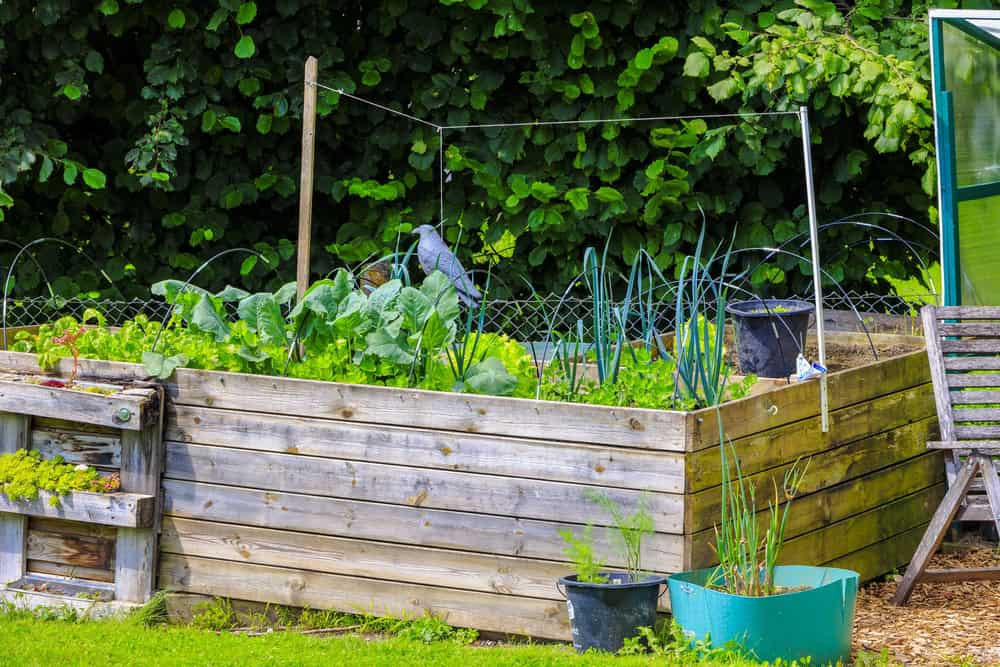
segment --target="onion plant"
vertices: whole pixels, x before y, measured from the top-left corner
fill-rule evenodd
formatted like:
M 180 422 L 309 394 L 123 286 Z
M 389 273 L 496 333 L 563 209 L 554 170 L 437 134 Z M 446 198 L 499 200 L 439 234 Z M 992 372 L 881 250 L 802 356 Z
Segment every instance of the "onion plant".
M 808 461 L 802 466 L 800 458 L 785 472 L 780 490 L 772 477 L 773 496 L 768 502 L 766 526 L 758 518 L 755 484 L 745 478 L 735 448 L 720 435 L 720 445 L 722 461 L 722 487 L 721 520 L 715 530 L 716 536 L 715 551 L 720 563 L 709 576 L 708 585 L 734 595 L 758 597 L 772 595 L 778 592 L 775 585 L 774 573 L 784 542 L 786 525 L 793 501 L 799 492 L 808 468 Z M 722 431 L 721 412 L 716 411 L 721 435 Z M 730 453 L 732 461 L 732 471 L 730 467 Z M 784 505 L 780 507 L 783 497 Z
M 732 241 L 721 255 L 718 248 L 708 256 L 704 256 L 706 227 L 703 223 L 694 255 L 686 257 L 681 266 L 676 291 L 674 351 L 678 378 L 675 388 L 679 398 L 692 400 L 702 405 L 718 405 L 723 399 L 731 368 L 725 353 L 725 332 L 728 285 L 725 280 L 732 251 Z M 718 262 L 721 266 L 718 277 L 713 277 L 707 268 Z M 705 313 L 712 313 L 711 320 Z

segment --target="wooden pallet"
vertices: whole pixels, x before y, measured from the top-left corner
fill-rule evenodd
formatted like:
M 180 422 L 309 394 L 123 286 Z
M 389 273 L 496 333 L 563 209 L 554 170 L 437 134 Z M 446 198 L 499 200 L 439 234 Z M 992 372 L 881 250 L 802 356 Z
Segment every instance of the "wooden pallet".
M 74 388 L 46 386 L 36 374 L 0 371 L 0 454 L 35 448 L 46 458 L 60 456 L 68 463 L 94 465 L 100 472 L 120 474 L 122 491 L 113 493 L 73 492 L 60 496 L 41 491 L 36 499 L 13 501 L 0 493 L 0 584 L 6 584 L 5 600 L 30 599 L 31 604 L 65 604 L 68 598 L 99 602 L 142 603 L 152 594 L 156 571 L 162 455 L 161 392 L 158 388 L 101 384 L 102 394 L 80 390 L 94 383 L 81 383 Z

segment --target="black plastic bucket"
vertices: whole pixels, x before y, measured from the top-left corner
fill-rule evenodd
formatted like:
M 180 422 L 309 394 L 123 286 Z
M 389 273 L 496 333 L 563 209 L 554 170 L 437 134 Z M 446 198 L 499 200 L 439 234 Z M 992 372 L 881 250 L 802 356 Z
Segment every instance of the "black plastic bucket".
M 657 575 L 647 575 L 634 583 L 626 573 L 604 572 L 609 583 L 586 583 L 577 581 L 577 575 L 564 577 L 559 580 L 561 590 L 566 598 L 574 648 L 581 653 L 592 648 L 612 652 L 616 652 L 622 648 L 625 638 L 636 636 L 638 627 L 653 627 L 657 619 L 657 603 L 662 594 L 661 587 L 666 584 L 667 578 Z
M 725 310 L 733 317 L 736 335 L 736 343 L 740 370 L 743 375 L 754 374 L 762 377 L 786 378 L 796 370 L 796 358 L 803 346 L 814 306 L 806 301 L 786 299 L 760 299 L 730 303 Z

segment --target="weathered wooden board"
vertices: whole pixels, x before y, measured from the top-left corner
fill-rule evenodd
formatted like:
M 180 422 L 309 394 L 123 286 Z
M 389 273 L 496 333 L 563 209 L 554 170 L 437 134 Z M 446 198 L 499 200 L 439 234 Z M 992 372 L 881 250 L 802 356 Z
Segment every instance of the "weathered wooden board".
M 240 526 L 168 517 L 163 524 L 161 551 L 169 553 L 372 578 L 391 578 L 395 581 L 548 599 L 562 599 L 556 588 L 557 578 L 572 573 L 572 568 L 566 563 L 500 556 L 325 536 L 289 531 Z
M 460 471 L 674 493 L 683 493 L 684 454 L 492 436 L 293 417 L 281 417 L 259 413 L 177 406 L 168 413 L 166 439 L 181 442 L 256 450 Z
M 28 559 L 27 564 L 27 573 L 34 574 L 52 575 L 90 582 L 113 583 L 114 579 L 114 571 L 98 568 L 89 568 L 81 566 L 64 564 Z
M 295 492 L 390 504 L 454 510 L 541 520 L 592 522 L 608 526 L 611 519 L 586 497 L 588 487 L 582 485 L 397 466 L 284 454 L 254 452 L 252 465 L 248 465 L 248 454 L 245 450 L 167 442 L 165 477 L 278 491 Z M 683 496 L 650 492 L 646 497 L 658 532 L 682 532 Z M 607 488 L 602 491 L 628 511 L 636 507 L 643 492 Z
M 828 566 L 853 570 L 858 572 L 862 581 L 867 581 L 891 572 L 909 562 L 927 526 L 925 522 L 878 543 L 871 544 L 860 550 L 825 563 Z
M 936 436 L 936 419 L 926 418 L 920 421 L 858 440 L 836 448 L 824 451 L 801 460 L 800 465 L 806 472 L 800 487 L 800 496 L 814 493 L 925 453 L 927 440 Z M 686 525 L 691 533 L 711 527 L 717 521 L 721 511 L 722 485 L 685 496 L 685 508 L 688 518 Z M 784 475 L 795 464 L 795 459 L 787 459 L 788 463 L 753 474 L 744 471 L 744 482 L 754 488 L 757 508 L 765 508 L 773 498 L 775 490 L 781 491 Z
M 39 530 L 29 526 L 27 545 L 27 559 L 45 561 L 53 563 L 97 569 L 110 570 L 114 563 L 114 540 L 58 532 Z
M 820 418 L 816 416 L 733 441 L 745 475 L 749 475 L 838 447 L 873 434 L 891 430 L 935 415 L 933 393 L 930 383 L 918 386 L 834 411 L 830 415 L 830 430 L 826 433 L 821 432 Z M 721 484 L 722 475 L 720 450 L 717 442 L 715 447 L 702 449 L 687 455 L 686 481 L 689 492 L 695 492 Z
M 15 581 L 24 576 L 26 570 L 25 547 L 27 536 L 27 518 L 22 515 L 0 512 L 0 585 Z M 27 449 L 30 438 L 31 418 L 25 415 L 0 412 L 0 455 L 12 453 L 20 449 Z M 4 494 L 0 494 L 0 499 L 5 498 Z
M 44 459 L 60 456 L 68 463 L 95 466 L 106 468 L 119 468 L 121 461 L 121 437 L 77 431 L 48 429 L 39 428 L 36 424 L 31 433 L 31 449 L 39 451 Z
M 727 437 L 733 440 L 819 415 L 819 384 L 815 382 L 796 383 L 769 393 L 734 401 L 723 406 L 723 421 Z M 836 410 L 883 395 L 894 393 L 929 382 L 930 378 L 926 354 L 922 350 L 831 374 L 828 379 L 830 410 Z M 718 446 L 719 436 L 715 408 L 710 408 L 689 414 L 689 451 Z
M 565 561 L 564 544 L 558 533 L 565 529 L 580 531 L 581 525 L 563 522 L 549 522 L 404 506 L 396 506 L 291 493 L 283 493 L 164 479 L 164 513 L 171 516 L 414 545 L 537 559 Z M 679 535 L 654 534 L 643 541 L 643 563 L 650 569 L 667 572 L 678 571 L 682 564 L 683 537 Z M 622 565 L 616 545 L 601 528 L 593 531 L 595 550 L 599 557 L 616 566 Z
M 159 420 L 146 423 L 139 431 L 123 431 L 121 445 L 121 487 L 133 493 L 147 494 L 153 501 L 152 523 L 118 527 L 115 572 L 115 600 L 129 602 L 145 602 L 152 595 L 156 573 L 157 551 L 157 536 L 160 525 L 160 505 L 161 477 L 163 465 L 162 433 L 163 423 Z
M 187 369 L 178 369 L 166 387 L 175 404 L 379 424 L 539 439 L 561 440 L 606 446 L 619 446 L 683 452 L 685 446 L 685 415 L 681 412 L 588 405 L 359 385 Z M 89 360 L 80 360 L 80 377 L 121 381 L 146 379 L 148 375 L 141 365 Z M 37 358 L 32 354 L 0 352 L 0 367 L 38 373 Z M 68 375 L 72 367 L 72 360 L 61 360 L 52 373 Z
M 564 602 L 369 579 L 228 561 L 164 554 L 160 568 L 160 586 L 173 590 L 262 601 L 315 609 L 336 609 L 347 612 L 415 618 L 431 613 L 453 625 L 491 631 L 565 640 L 569 638 L 568 618 Z
M 18 414 L 56 418 L 97 424 L 127 430 L 140 429 L 144 408 L 148 399 L 144 396 L 122 392 L 108 396 L 69 389 L 49 387 L 26 382 L 0 379 L 0 410 Z
M 944 480 L 944 468 L 940 453 L 928 452 L 916 457 L 824 490 L 797 498 L 790 513 L 786 527 L 787 539 L 810 532 L 872 509 L 881 507 L 895 499 L 935 485 Z M 690 567 L 710 563 L 714 556 L 711 545 L 714 540 L 714 530 L 710 527 L 688 537 L 687 555 Z M 757 519 L 762 524 L 766 519 L 766 513 L 762 512 Z M 699 519 L 704 523 L 708 519 L 718 521 L 716 516 Z
M 788 540 L 779 559 L 782 564 L 821 563 L 827 562 L 883 541 L 902 531 L 922 525 L 926 525 L 927 519 L 933 513 L 945 491 L 945 483 L 938 483 L 933 486 L 895 500 L 820 529 Z
M 0 494 L 0 512 L 96 523 L 104 525 L 137 527 L 154 525 L 155 497 L 126 493 L 112 493 L 106 494 L 73 491 L 64 496 L 57 496 L 58 503 L 54 505 L 49 501 L 54 495 L 46 491 L 40 491 L 37 499 L 12 501 L 6 495 Z

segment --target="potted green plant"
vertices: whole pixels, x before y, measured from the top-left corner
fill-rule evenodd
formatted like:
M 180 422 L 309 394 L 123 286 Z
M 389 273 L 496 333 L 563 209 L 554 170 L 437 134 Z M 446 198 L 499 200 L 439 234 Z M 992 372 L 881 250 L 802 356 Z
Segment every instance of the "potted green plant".
M 814 664 L 847 662 L 850 656 L 851 636 L 859 575 L 852 571 L 827 567 L 777 566 L 783 544 L 785 527 L 793 501 L 799 492 L 808 467 L 797 462 L 785 473 L 781 489 L 773 482 L 774 494 L 768 503 L 766 522 L 759 521 L 754 485 L 744 479 L 735 448 L 728 443 L 734 465 L 732 479 L 727 444 L 721 444 L 723 472 L 721 522 L 716 528 L 717 566 L 672 575 L 669 579 L 671 610 L 675 620 L 692 640 L 710 641 L 719 646 L 734 642 L 762 661 L 792 661 L 809 656 Z
M 645 572 L 641 568 L 641 545 L 643 537 L 652 533 L 654 525 L 644 496 L 640 498 L 637 508 L 630 514 L 625 514 L 617 504 L 605 494 L 591 492 L 587 497 L 610 514 L 615 528 L 608 530 L 619 546 L 626 566 L 625 571 L 607 571 L 594 554 L 591 526 L 587 526 L 579 538 L 568 530 L 559 532 L 568 545 L 564 551 L 575 565 L 577 573 L 560 579 L 559 588 L 566 598 L 574 648 L 580 652 L 595 649 L 616 652 L 624 645 L 625 639 L 636 636 L 642 627 L 652 627 L 656 621 L 657 606 L 666 577 Z

